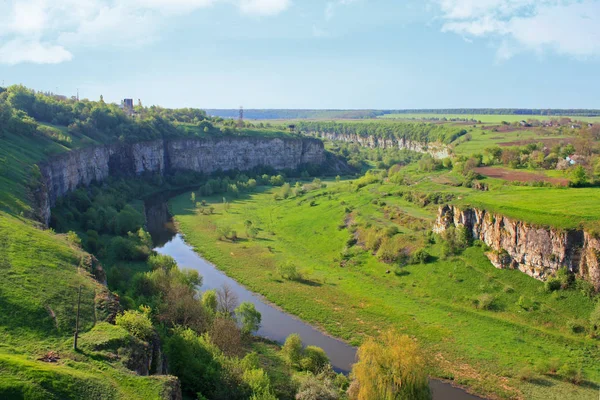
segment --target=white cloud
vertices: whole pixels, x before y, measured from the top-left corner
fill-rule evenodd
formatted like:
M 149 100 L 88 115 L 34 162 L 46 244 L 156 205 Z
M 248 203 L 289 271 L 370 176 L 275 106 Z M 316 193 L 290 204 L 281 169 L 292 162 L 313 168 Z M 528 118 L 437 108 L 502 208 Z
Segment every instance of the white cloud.
M 242 12 L 248 14 L 269 16 L 278 14 L 283 11 L 287 9 L 291 4 L 291 0 L 240 0 L 239 6 Z
M 13 65 L 25 62 L 29 62 L 41 64 L 55 64 L 71 60 L 72 54 L 67 50 L 61 46 L 55 45 L 51 45 L 38 42 L 26 42 L 16 39 L 3 44 L 0 48 L 0 62 L 4 64 Z
M 474 38 L 481 37 L 492 38 L 500 43 L 497 53 L 498 59 L 505 60 L 522 51 L 532 51 L 540 53 L 549 51 L 581 58 L 600 56 L 600 25 L 598 21 L 600 14 L 600 0 L 435 0 L 442 13 L 443 24 L 442 31 L 456 33 L 466 37 Z
M 263 16 L 273 16 L 287 9 L 293 0 L 2 0 L 0 4 L 0 63 L 15 64 L 24 62 L 39 63 L 57 63 L 69 60 L 73 57 L 71 51 L 78 46 L 99 46 L 103 45 L 136 46 L 152 41 L 159 34 L 161 26 L 170 19 L 219 3 L 229 4 L 240 9 L 242 13 Z

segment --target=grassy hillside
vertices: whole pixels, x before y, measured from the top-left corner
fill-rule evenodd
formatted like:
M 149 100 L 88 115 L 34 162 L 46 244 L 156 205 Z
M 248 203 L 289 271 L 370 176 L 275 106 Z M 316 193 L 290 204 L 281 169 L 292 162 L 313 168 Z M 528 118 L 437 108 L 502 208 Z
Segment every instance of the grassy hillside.
M 542 283 L 514 270 L 498 270 L 491 265 L 479 247 L 468 248 L 461 255 L 442 258 L 442 242 L 429 243 L 428 234 L 436 207 L 421 207 L 395 196 L 385 195 L 397 189 L 395 185 L 370 184 L 358 190 L 347 182 L 328 182 L 328 187 L 283 200 L 274 199 L 281 189 L 264 190 L 246 197 L 230 198 L 226 211 L 221 198 L 205 198 L 216 211 L 210 216 L 191 206 L 189 192 L 169 203 L 180 228 L 197 251 L 231 276 L 286 310 L 353 344 L 359 344 L 366 335 L 372 335 L 389 326 L 416 337 L 429 353 L 434 375 L 452 378 L 475 389 L 479 393 L 509 398 L 517 396 L 534 399 L 595 398 L 600 375 L 597 363 L 600 353 L 597 341 L 571 331 L 566 321 L 587 320 L 595 303 L 577 291 L 545 293 Z M 383 255 L 364 249 L 369 230 L 374 228 L 389 230 L 394 241 L 413 251 L 423 249 L 432 256 L 427 263 L 398 267 L 381 261 Z M 541 375 L 534 381 L 522 380 L 523 370 L 538 368 L 542 373 L 548 360 L 561 365 L 568 364 L 584 373 L 590 385 L 578 386 L 567 383 L 558 375 Z M 282 266 L 295 265 L 304 277 L 299 281 L 285 280 L 281 274 Z M 223 239 L 223 231 L 237 231 L 238 240 Z M 246 220 L 259 232 L 253 240 Z
M 116 332 L 100 331 L 101 321 L 109 316 L 109 291 L 91 276 L 87 262 L 88 256 L 67 240 L 66 236 L 40 230 L 29 221 L 0 212 L 0 335 L 3 339 L 0 345 L 0 397 L 8 399 L 62 399 L 66 398 L 127 399 L 161 399 L 172 383 L 173 377 L 141 377 L 126 368 L 121 361 L 110 356 L 109 352 L 95 353 L 87 351 L 99 345 Z M 80 323 L 82 334 L 79 345 L 84 351 L 76 352 L 72 350 L 78 287 L 82 286 L 81 319 Z M 132 338 L 125 330 L 108 325 L 116 330 L 119 338 L 111 351 L 119 352 L 128 347 L 125 343 Z M 38 360 L 51 352 L 57 353 L 60 358 L 55 364 Z

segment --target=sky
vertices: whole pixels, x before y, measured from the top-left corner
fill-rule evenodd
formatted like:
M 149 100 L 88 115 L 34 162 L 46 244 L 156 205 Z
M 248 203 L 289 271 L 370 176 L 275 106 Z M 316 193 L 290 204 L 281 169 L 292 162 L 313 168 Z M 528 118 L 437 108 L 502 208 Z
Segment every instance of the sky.
M 454 108 L 600 108 L 600 0 L 0 0 L 0 86 L 20 83 L 37 90 L 83 97 L 118 102 L 123 98 L 141 99 L 143 104 L 170 107 L 229 108 L 383 109 Z

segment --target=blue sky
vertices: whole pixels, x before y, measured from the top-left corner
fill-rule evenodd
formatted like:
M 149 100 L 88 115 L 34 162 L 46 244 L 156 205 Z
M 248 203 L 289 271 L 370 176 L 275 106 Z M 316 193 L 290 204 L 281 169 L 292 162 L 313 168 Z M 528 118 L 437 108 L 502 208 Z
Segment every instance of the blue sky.
M 478 107 L 600 108 L 600 0 L 177 0 L 5 0 L 0 2 L 0 84 L 22 83 L 30 87 L 72 95 L 78 87 L 82 97 L 97 99 L 102 93 L 107 101 L 117 101 L 125 97 L 140 98 L 145 105 L 158 104 L 169 107 L 246 108 L 415 108 Z

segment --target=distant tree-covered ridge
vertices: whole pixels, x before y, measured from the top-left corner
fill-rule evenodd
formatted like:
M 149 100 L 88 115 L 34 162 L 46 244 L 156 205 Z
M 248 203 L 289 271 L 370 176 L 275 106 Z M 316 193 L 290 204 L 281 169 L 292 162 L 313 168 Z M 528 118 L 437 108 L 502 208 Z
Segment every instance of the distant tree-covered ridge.
M 463 115 L 526 115 L 549 116 L 570 116 L 587 117 L 600 116 L 600 110 L 596 109 L 536 109 L 514 108 L 451 108 L 449 109 L 411 109 L 389 110 L 343 110 L 325 109 L 321 110 L 311 109 L 248 109 L 244 110 L 245 117 L 249 119 L 358 119 L 367 119 L 390 114 L 450 114 L 454 115 L 458 114 Z M 226 118 L 237 118 L 239 111 L 238 109 L 206 109 L 207 113 L 212 116 Z
M 367 122 L 341 122 L 319 121 L 299 121 L 295 128 L 300 132 L 310 133 L 315 132 L 358 135 L 364 137 L 369 136 L 373 136 L 384 139 L 406 139 L 422 143 L 435 142 L 439 142 L 448 144 L 468 132 L 461 127 L 441 125 L 426 123 L 397 122 L 391 123 L 379 121 Z

